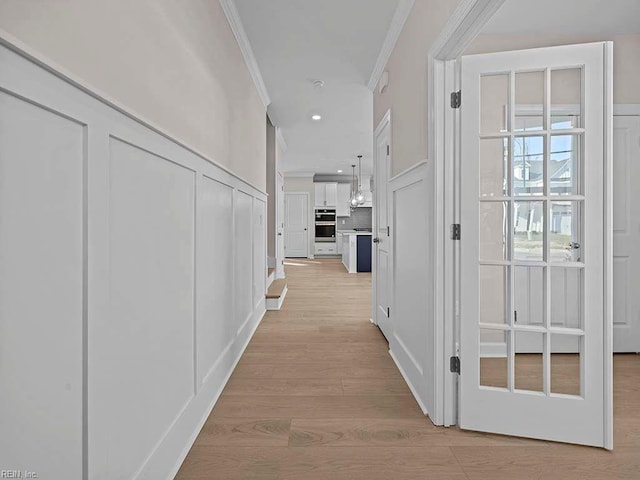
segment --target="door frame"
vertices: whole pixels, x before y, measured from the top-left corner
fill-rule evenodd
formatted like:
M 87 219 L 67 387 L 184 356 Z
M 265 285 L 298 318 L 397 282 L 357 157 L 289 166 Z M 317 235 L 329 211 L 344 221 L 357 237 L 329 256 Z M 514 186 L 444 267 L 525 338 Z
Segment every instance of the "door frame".
M 459 89 L 460 75 L 458 59 L 506 0 L 462 0 L 428 52 L 427 95 L 428 101 L 427 124 L 428 154 L 434 163 L 435 173 L 435 200 L 434 205 L 435 231 L 435 306 L 436 332 L 434 349 L 436 353 L 436 408 L 432 418 L 435 424 L 449 426 L 457 423 L 458 403 L 457 388 L 458 376 L 449 372 L 449 357 L 458 356 L 460 322 L 458 301 L 460 288 L 459 261 L 459 246 L 450 239 L 450 226 L 460 221 L 459 183 L 460 163 L 459 110 L 450 109 L 449 94 Z M 604 251 L 605 256 L 604 335 L 605 448 L 611 449 L 613 445 L 613 424 L 612 420 L 613 404 L 613 284 L 613 239 L 612 224 L 613 218 L 612 185 L 613 79 L 610 73 L 605 80 L 606 96 L 609 100 L 609 107 L 605 114 L 605 173 L 606 177 L 605 194 L 605 226 Z M 606 55 L 607 69 L 611 73 L 612 55 Z
M 373 198 L 372 205 L 372 232 L 377 232 L 377 194 L 379 186 L 379 181 L 378 177 L 375 173 L 377 170 L 379 160 L 375 144 L 378 137 L 383 130 L 388 126 L 389 130 L 389 145 L 392 146 L 392 135 L 391 110 L 388 109 L 376 127 L 374 131 L 373 139 L 374 143 L 373 175 L 374 179 L 374 189 L 372 193 Z M 371 321 L 374 325 L 378 326 L 377 315 L 377 263 L 375 258 L 372 258 L 372 288 Z M 387 187 L 388 187 L 392 169 L 390 164 L 387 181 Z M 387 204 L 389 202 L 387 196 Z M 372 255 L 375 257 L 375 253 Z
M 306 253 L 305 257 L 309 259 L 310 249 L 310 243 L 309 239 L 310 231 L 310 218 L 309 213 L 310 197 L 310 193 L 301 191 L 297 192 L 291 191 L 284 191 L 284 197 L 283 228 L 284 240 L 286 243 L 286 232 L 287 228 L 286 221 L 286 197 L 289 195 L 302 195 L 306 196 L 307 200 L 307 210 L 306 208 L 308 218 L 307 219 L 307 240 L 305 243 Z M 290 258 L 286 256 L 286 244 L 285 242 L 284 251 L 284 259 Z
M 436 394 L 435 409 L 430 417 L 435 425 L 449 426 L 457 424 L 458 410 L 457 375 L 450 372 L 450 357 L 459 356 L 459 310 L 457 302 L 459 287 L 458 245 L 450 239 L 451 224 L 459 223 L 459 166 L 458 162 L 459 143 L 456 137 L 456 123 L 457 111 L 450 108 L 449 99 L 450 93 L 458 90 L 460 82 L 457 61 L 459 57 L 506 0 L 462 0 L 431 47 L 428 54 L 427 91 L 427 129 L 428 157 L 434 162 L 435 190 L 433 209 L 434 227 L 434 283 L 436 287 L 434 308 L 435 328 L 435 342 L 433 346 L 436 360 L 435 390 Z
M 613 109 L 614 122 L 616 116 L 640 117 L 640 104 L 614 104 Z M 615 344 L 613 344 L 613 348 L 614 354 L 616 350 L 615 348 Z M 615 161 L 615 157 L 613 160 Z
M 281 172 L 276 170 L 276 190 L 275 194 L 276 200 L 275 230 L 276 234 L 276 257 L 275 278 L 280 279 L 285 278 L 284 261 L 284 252 L 285 230 L 284 222 L 285 206 L 284 177 Z

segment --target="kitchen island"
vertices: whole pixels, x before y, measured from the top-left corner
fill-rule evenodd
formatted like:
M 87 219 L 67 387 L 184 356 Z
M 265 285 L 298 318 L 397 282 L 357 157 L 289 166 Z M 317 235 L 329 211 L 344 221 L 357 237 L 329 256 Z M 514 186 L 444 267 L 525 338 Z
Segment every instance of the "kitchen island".
M 342 262 L 349 273 L 371 272 L 371 248 L 372 232 L 367 231 L 343 230 L 337 232 L 341 234 L 342 242 Z

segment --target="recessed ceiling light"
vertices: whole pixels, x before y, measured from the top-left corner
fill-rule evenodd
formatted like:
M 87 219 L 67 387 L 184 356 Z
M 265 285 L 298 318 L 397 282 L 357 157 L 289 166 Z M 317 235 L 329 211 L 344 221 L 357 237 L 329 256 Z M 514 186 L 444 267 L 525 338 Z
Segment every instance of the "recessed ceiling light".
M 337 173 L 343 173 L 343 170 L 337 170 Z
M 320 115 L 316 114 L 315 114 L 311 116 L 312 120 L 317 121 L 321 120 L 322 117 Z

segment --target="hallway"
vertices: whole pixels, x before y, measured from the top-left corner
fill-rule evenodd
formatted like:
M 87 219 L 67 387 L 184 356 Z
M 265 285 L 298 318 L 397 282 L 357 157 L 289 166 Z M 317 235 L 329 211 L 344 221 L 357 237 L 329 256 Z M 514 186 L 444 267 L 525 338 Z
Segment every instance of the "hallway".
M 267 312 L 213 411 L 177 475 L 177 480 L 278 479 L 452 479 L 514 479 L 521 478 L 570 479 L 636 479 L 640 466 L 637 450 L 640 445 L 640 416 L 635 399 L 639 392 L 636 379 L 640 373 L 640 359 L 637 355 L 616 357 L 616 418 L 626 417 L 616 424 L 616 451 L 609 451 L 435 427 L 424 417 L 388 353 L 386 341 L 369 320 L 371 279 L 369 275 L 348 275 L 338 260 L 290 260 L 285 262 L 289 291 L 282 310 Z

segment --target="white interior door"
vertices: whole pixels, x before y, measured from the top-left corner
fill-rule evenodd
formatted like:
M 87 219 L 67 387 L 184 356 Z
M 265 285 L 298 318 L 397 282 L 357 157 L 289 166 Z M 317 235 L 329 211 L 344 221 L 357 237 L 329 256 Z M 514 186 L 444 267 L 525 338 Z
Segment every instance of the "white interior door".
M 461 164 L 461 243 L 460 344 L 461 348 L 460 401 L 460 424 L 461 428 L 612 448 L 611 376 L 606 370 L 610 365 L 610 319 L 605 279 L 610 263 L 605 254 L 606 223 L 605 208 L 610 205 L 605 148 L 608 138 L 605 114 L 611 98 L 606 93 L 610 44 L 599 43 L 462 57 Z M 560 113 L 565 105 L 572 105 L 572 114 Z M 516 115 L 527 104 L 530 115 Z
M 640 283 L 640 193 L 638 186 L 640 179 L 640 116 L 615 116 L 614 121 L 613 162 L 614 184 L 614 205 L 613 222 L 614 248 L 613 273 L 614 291 L 613 296 L 614 352 L 640 352 L 640 296 L 637 289 Z
M 393 331 L 390 318 L 390 284 L 391 269 L 390 262 L 391 248 L 389 224 L 389 216 L 388 185 L 390 166 L 390 123 L 388 117 L 376 131 L 375 144 L 375 204 L 374 261 L 375 265 L 374 294 L 375 302 L 374 309 L 375 321 L 385 336 L 389 341 Z
M 276 176 L 276 245 L 276 278 L 284 278 L 284 266 L 283 264 L 285 256 L 284 247 L 284 210 L 285 212 L 284 184 L 282 174 L 278 172 Z
M 286 257 L 308 257 L 308 206 L 309 196 L 305 193 L 285 193 L 285 237 L 284 248 Z

